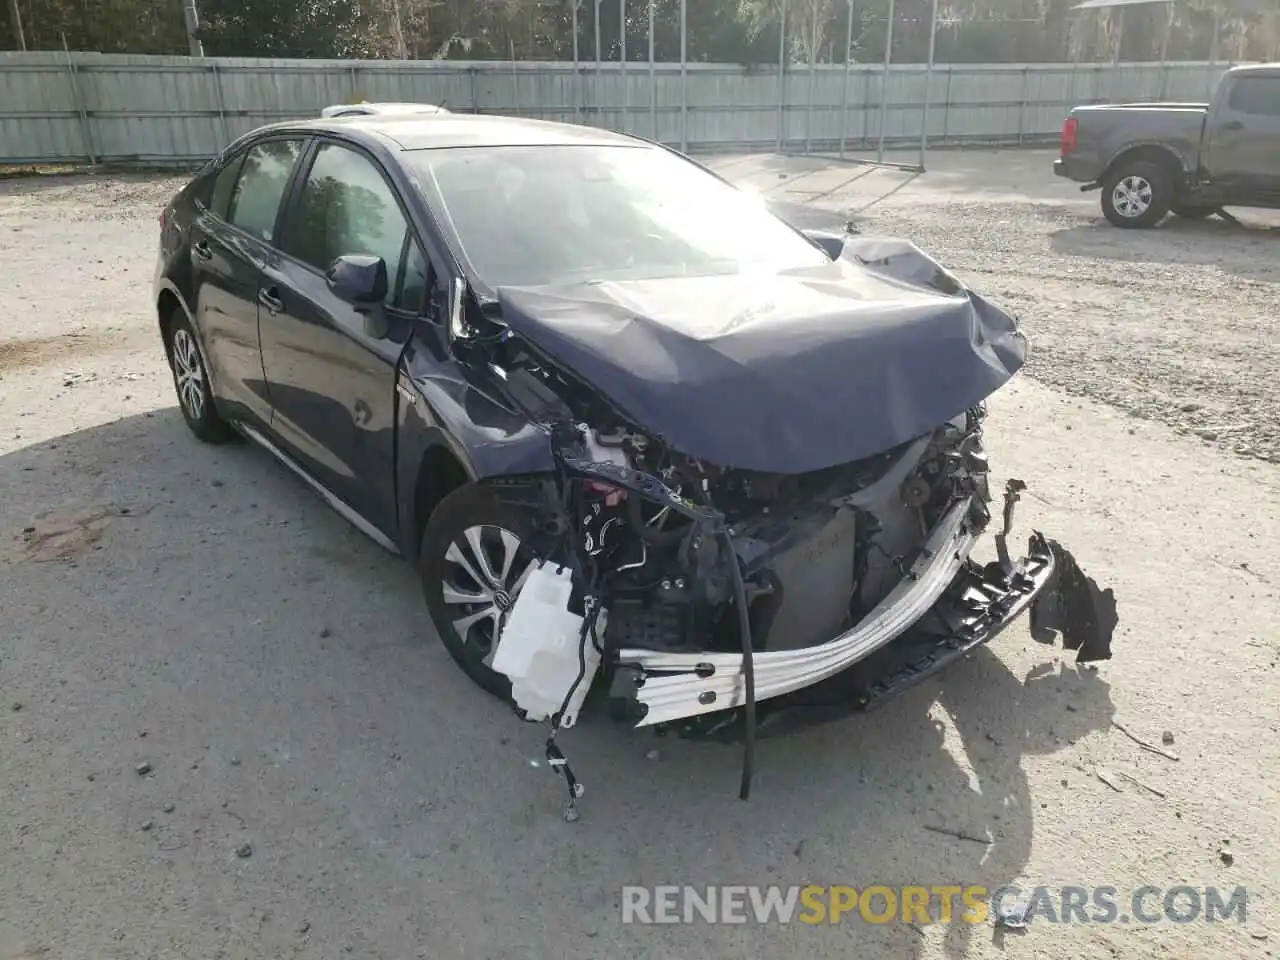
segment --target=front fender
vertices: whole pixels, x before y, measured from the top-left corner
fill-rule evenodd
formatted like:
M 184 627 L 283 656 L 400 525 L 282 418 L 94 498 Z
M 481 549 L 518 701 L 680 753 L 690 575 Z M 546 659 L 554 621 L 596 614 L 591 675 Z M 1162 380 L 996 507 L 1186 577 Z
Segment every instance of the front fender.
M 401 532 L 412 541 L 425 518 L 417 516 L 416 492 L 419 470 L 432 450 L 445 450 L 461 468 L 468 482 L 510 476 L 550 472 L 557 469 L 548 430 L 504 406 L 468 380 L 458 366 L 442 352 L 438 356 L 431 346 L 416 342 L 406 350 L 397 372 L 396 389 L 399 396 L 397 426 L 397 484 Z M 405 549 L 416 549 L 416 544 L 407 544 Z
M 555 470 L 549 430 L 506 408 L 464 380 L 441 376 L 410 378 L 409 380 L 425 408 L 422 412 L 423 421 L 437 432 L 437 442 L 443 441 L 464 466 L 472 480 Z

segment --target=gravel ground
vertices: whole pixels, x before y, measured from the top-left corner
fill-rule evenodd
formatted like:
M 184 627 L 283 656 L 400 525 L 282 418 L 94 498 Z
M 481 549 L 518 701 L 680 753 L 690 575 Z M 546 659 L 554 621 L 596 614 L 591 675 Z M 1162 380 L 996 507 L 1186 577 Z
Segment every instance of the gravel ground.
M 1066 541 L 1090 573 L 1116 589 L 1122 617 L 1114 662 L 1083 672 L 1030 641 L 1024 627 L 879 713 L 762 745 L 752 802 L 736 801 L 737 751 L 654 739 L 602 724 L 584 724 L 562 740 L 588 790 L 581 823 L 560 822 L 562 784 L 538 763 L 541 736 L 472 688 L 431 636 L 412 571 L 367 542 L 264 454 L 244 444 L 212 449 L 194 442 L 177 413 L 148 305 L 157 211 L 176 181 L 102 177 L 0 183 L 0 692 L 0 958 L 662 957 L 1125 958 L 1256 958 L 1280 955 L 1280 855 L 1272 842 L 1280 781 L 1280 468 L 1259 458 L 1280 454 L 1275 316 L 1280 290 L 1280 242 L 1265 215 L 1244 212 L 1247 228 L 1180 224 L 1135 236 L 1098 225 L 1095 197 L 1049 181 L 1045 154 L 938 154 L 923 178 L 813 160 L 718 158 L 717 167 L 817 223 L 856 213 L 868 231 L 905 234 L 1021 313 L 1034 346 L 1030 373 L 993 398 L 990 440 L 996 471 L 1030 481 L 1020 519 Z M 1022 935 L 963 925 L 625 926 L 618 919 L 624 883 L 1112 884 L 1248 888 L 1246 922 L 1091 926 L 1035 923 Z M 1114 724 L 1142 739 L 1178 759 L 1145 751 Z
M 1169 220 L 1155 231 L 1119 231 L 1102 220 L 1096 191 L 1085 194 L 1050 174 L 1052 154 L 1031 152 L 940 152 L 929 158 L 933 171 L 919 178 L 822 161 L 734 157 L 714 162 L 731 178 L 743 180 L 785 202 L 823 209 L 856 216 L 862 231 L 910 237 L 980 291 L 1016 311 L 1033 343 L 1028 372 L 1040 382 L 1162 422 L 1237 454 L 1280 463 L 1280 212 L 1236 210 L 1240 222 Z

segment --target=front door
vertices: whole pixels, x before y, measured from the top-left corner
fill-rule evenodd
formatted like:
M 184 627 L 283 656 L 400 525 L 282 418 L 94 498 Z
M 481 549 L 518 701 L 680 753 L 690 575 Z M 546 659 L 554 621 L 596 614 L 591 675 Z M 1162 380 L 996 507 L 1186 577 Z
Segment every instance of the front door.
M 321 142 L 295 200 L 286 215 L 281 248 L 283 255 L 264 269 L 260 299 L 260 331 L 263 363 L 272 402 L 272 431 L 295 459 L 325 487 L 393 541 L 396 537 L 395 459 L 396 367 L 422 304 L 427 268 L 394 190 L 370 156 L 342 144 Z M 335 258 L 349 254 L 375 255 L 387 262 L 389 287 L 385 308 L 392 321 L 388 337 L 379 340 L 366 333 L 364 317 L 330 291 L 324 273 Z
M 1208 132 L 1210 153 L 1208 163 L 1211 178 L 1228 193 L 1228 203 L 1233 201 L 1245 205 L 1263 200 L 1280 201 L 1280 75 L 1243 75 L 1232 77 L 1226 101 L 1215 112 Z
M 267 423 L 272 415 L 260 356 L 258 297 L 263 266 L 271 259 L 280 204 L 304 142 L 300 139 L 274 139 L 256 144 L 244 154 L 232 159 L 217 176 L 210 205 L 193 222 L 190 243 L 196 326 L 203 341 L 212 376 L 229 417 Z

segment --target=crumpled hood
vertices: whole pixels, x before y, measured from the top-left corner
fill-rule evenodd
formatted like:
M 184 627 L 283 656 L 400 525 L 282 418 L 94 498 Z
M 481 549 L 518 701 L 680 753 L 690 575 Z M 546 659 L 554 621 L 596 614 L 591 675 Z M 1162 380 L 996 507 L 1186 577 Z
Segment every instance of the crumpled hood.
M 918 437 L 988 397 L 1022 368 L 1027 346 L 1012 317 L 968 290 L 913 245 L 904 241 L 851 237 L 842 260 L 815 268 L 774 275 L 697 277 L 530 287 L 504 287 L 497 291 L 506 324 L 542 354 L 594 388 L 639 427 L 662 437 L 674 450 L 714 464 L 768 472 L 801 473 L 862 459 Z

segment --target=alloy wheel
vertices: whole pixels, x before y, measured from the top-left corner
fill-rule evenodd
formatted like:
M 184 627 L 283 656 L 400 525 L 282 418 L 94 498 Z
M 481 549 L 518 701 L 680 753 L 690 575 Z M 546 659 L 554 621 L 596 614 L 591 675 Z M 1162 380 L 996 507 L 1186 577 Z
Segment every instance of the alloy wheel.
M 203 370 L 198 350 L 192 335 L 186 329 L 179 329 L 174 332 L 172 343 L 173 367 L 179 398 L 191 420 L 199 421 L 203 415 L 205 402 L 205 387 Z
M 533 567 L 532 559 L 521 556 L 521 539 L 511 531 L 497 526 L 470 526 L 449 547 L 446 553 L 441 588 L 443 601 L 459 612 L 452 624 L 463 644 L 475 652 L 485 667 L 491 666 L 501 631 L 520 591 Z
M 1153 195 L 1153 189 L 1149 181 L 1142 177 L 1132 175 L 1123 178 L 1115 184 L 1112 194 L 1112 203 L 1118 213 L 1127 218 L 1137 218 L 1146 212 L 1151 206 Z

